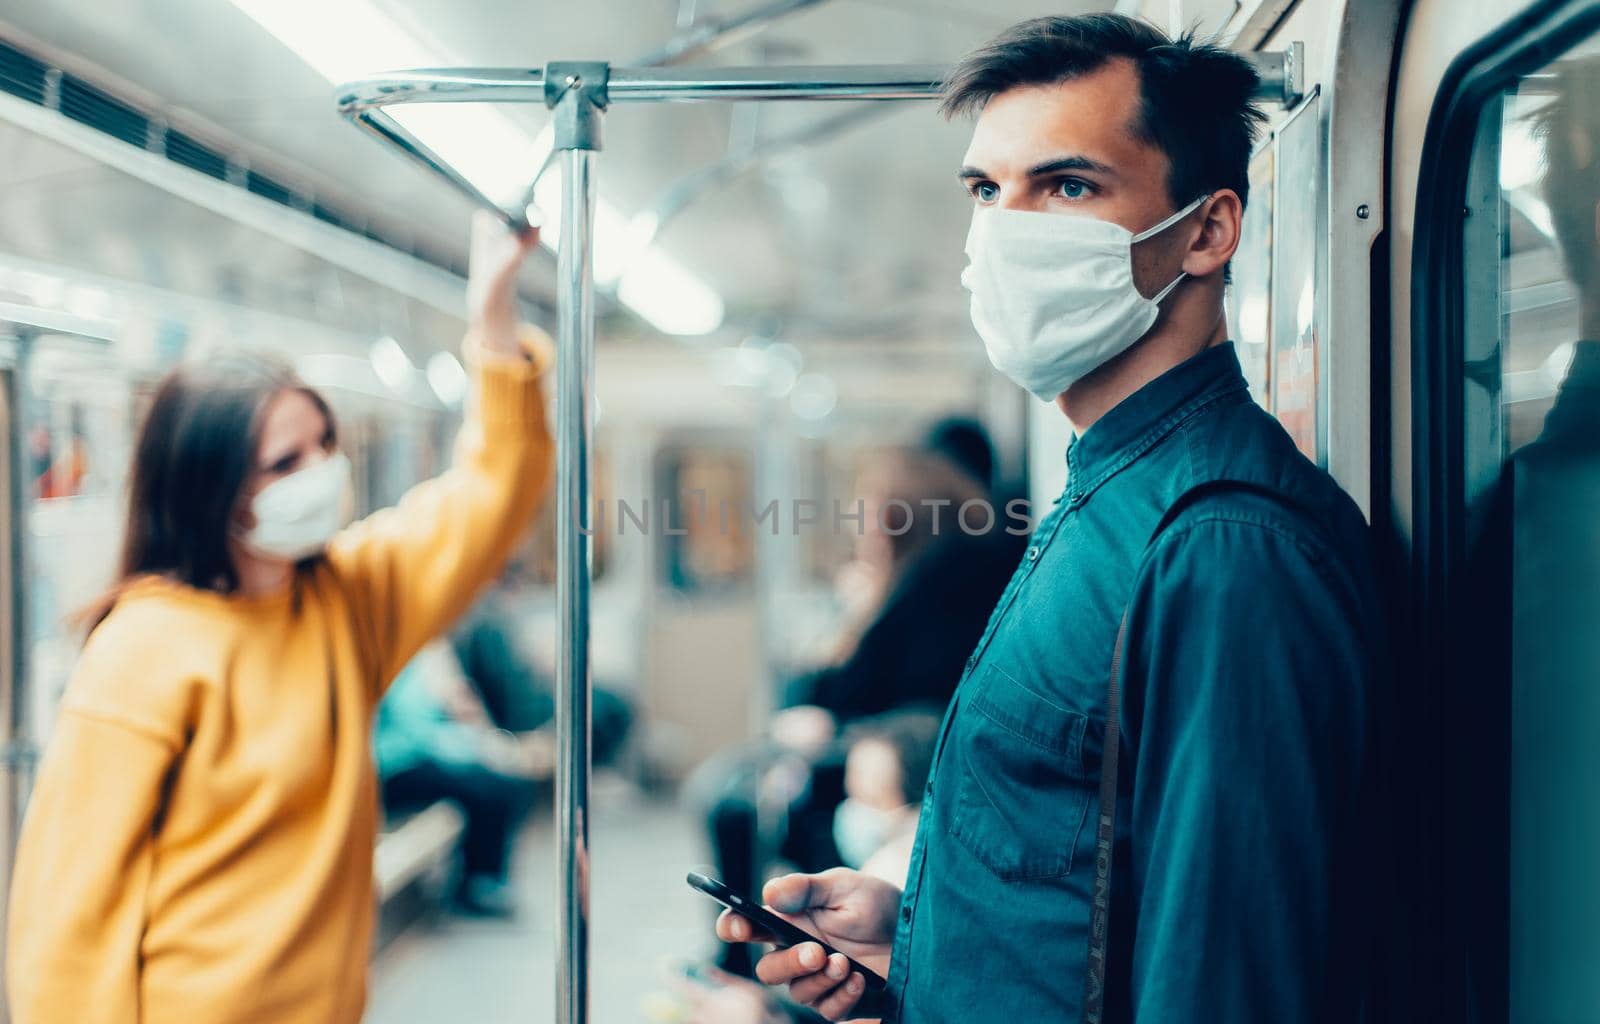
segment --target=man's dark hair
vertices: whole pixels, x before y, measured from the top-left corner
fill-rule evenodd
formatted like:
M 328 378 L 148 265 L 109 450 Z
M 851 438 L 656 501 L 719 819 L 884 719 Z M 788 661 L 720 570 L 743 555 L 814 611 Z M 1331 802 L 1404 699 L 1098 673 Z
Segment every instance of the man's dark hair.
M 1135 136 L 1161 150 L 1169 159 L 1168 193 L 1175 208 L 1216 189 L 1231 188 L 1244 204 L 1248 194 L 1248 166 L 1255 137 L 1266 116 L 1251 102 L 1259 80 L 1254 68 L 1235 52 L 1196 41 L 1191 33 L 1172 39 L 1148 23 L 1124 15 L 1102 14 L 1042 17 L 1019 23 L 960 60 L 945 80 L 941 111 L 947 118 L 981 110 L 993 97 L 1016 88 L 1057 84 L 1093 72 L 1119 57 L 1131 60 L 1140 74 L 1142 101 L 1140 115 L 1131 128 Z

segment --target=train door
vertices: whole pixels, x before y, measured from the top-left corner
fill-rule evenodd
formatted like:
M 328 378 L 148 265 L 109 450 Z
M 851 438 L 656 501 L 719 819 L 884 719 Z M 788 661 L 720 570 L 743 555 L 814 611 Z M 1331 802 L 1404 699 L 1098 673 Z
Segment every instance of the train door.
M 1444 1019 L 1534 1022 L 1592 1019 L 1600 995 L 1600 664 L 1600 190 L 1600 4 L 1544 1 L 1533 5 L 1425 3 L 1415 7 L 1400 70 L 1394 145 L 1397 222 L 1412 226 L 1395 253 L 1395 397 L 1397 410 L 1395 495 L 1411 535 L 1416 594 L 1413 730 L 1440 770 L 1427 799 L 1439 882 L 1427 911 L 1444 944 Z
M 653 722 L 666 724 L 682 738 L 687 750 L 706 751 L 750 735 L 758 712 L 751 704 L 763 688 L 755 584 L 756 537 L 741 513 L 755 502 L 754 453 L 741 439 L 725 436 L 680 436 L 667 439 L 657 450 L 653 470 L 656 494 L 661 495 L 653 541 L 656 583 L 651 589 L 647 700 L 646 713 Z

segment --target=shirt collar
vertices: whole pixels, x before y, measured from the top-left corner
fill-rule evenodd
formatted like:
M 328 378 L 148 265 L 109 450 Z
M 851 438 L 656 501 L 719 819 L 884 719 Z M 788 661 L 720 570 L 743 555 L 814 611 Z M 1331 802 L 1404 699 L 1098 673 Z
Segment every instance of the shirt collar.
M 1073 503 L 1081 502 L 1104 481 L 1145 452 L 1198 408 L 1223 395 L 1248 389 L 1232 341 L 1206 349 L 1149 382 L 1095 421 L 1090 428 L 1070 443 L 1067 452 L 1068 474 L 1066 498 Z

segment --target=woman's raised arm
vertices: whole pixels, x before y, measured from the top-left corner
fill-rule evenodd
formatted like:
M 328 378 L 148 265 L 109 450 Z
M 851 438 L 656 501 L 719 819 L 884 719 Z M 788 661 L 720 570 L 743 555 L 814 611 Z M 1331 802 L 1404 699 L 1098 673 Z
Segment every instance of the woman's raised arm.
M 379 659 L 379 682 L 384 687 L 425 642 L 449 626 L 502 567 L 548 491 L 553 446 L 546 420 L 540 377 L 553 360 L 553 346 L 543 333 L 518 325 L 513 282 L 526 254 L 538 240 L 534 229 L 517 239 L 491 220 L 475 222 L 469 299 L 472 323 L 464 354 L 475 384 L 452 469 L 414 488 L 393 508 L 382 510 L 342 532 L 329 547 L 330 562 L 371 625 Z

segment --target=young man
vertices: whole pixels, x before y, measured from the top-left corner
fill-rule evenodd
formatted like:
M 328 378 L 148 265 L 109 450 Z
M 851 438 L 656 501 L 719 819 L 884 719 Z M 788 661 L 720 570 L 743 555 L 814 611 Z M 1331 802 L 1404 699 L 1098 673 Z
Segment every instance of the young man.
M 1368 1012 L 1368 927 L 1376 916 L 1367 869 L 1382 838 L 1368 798 L 1380 628 L 1362 518 L 1353 504 L 1249 396 L 1223 317 L 1224 285 L 1247 194 L 1247 160 L 1261 115 L 1250 104 L 1257 77 L 1239 57 L 1116 15 L 1029 20 L 962 60 L 948 80 L 945 113 L 979 112 L 960 177 L 976 207 L 967 247 L 973 320 L 996 367 L 1065 414 L 1074 429 L 1066 490 L 1043 520 L 973 656 L 948 712 L 904 891 L 844 869 L 774 880 L 763 898 L 890 981 L 882 1006 L 859 1006 L 862 981 L 812 943 L 767 954 L 757 973 L 832 1019 L 882 1015 L 903 1023 L 1128 1019 L 1143 1024 L 1358 1021 Z M 1109 899 L 1109 948 L 1091 949 L 1091 910 Z M 1104 751 L 1121 750 L 1112 805 L 1100 796 Z M 717 930 L 727 940 L 761 939 L 744 919 L 725 914 Z M 1106 742 L 1112 676 L 1121 691 L 1120 725 Z M 1098 850 L 1101 817 L 1115 824 Z

